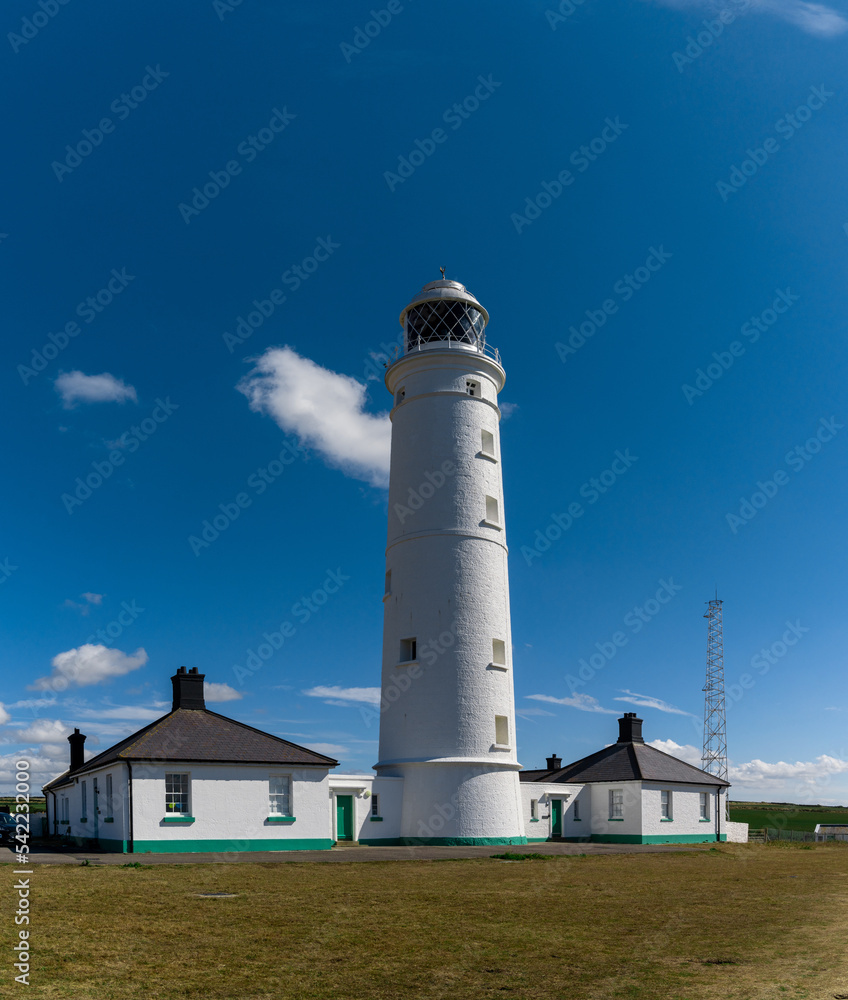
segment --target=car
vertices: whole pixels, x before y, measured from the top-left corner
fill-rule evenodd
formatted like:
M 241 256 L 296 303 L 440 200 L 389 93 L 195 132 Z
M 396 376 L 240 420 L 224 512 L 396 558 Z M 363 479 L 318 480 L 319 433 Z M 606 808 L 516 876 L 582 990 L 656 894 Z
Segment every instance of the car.
M 0 844 L 7 844 L 11 845 L 15 843 L 16 827 L 16 822 L 14 817 L 8 813 L 0 813 Z

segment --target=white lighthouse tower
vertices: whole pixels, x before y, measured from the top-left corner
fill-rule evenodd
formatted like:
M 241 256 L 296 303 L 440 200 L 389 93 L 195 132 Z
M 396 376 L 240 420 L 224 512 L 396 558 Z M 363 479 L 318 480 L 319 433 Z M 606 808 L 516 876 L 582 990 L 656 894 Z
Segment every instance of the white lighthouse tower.
M 401 842 L 448 844 L 525 843 L 516 754 L 508 578 L 497 398 L 506 378 L 497 352 L 485 345 L 486 310 L 461 284 L 446 279 L 427 283 L 400 314 L 405 333 L 404 353 L 389 365 L 384 380 L 394 399 L 387 545 L 380 733 L 377 775 L 403 777 Z

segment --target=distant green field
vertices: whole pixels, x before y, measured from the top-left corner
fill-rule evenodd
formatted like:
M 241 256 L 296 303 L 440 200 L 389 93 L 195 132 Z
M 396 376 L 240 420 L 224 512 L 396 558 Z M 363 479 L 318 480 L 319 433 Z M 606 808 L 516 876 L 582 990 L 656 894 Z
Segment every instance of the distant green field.
M 750 829 L 774 828 L 808 832 L 813 832 L 818 823 L 835 823 L 848 824 L 848 807 L 841 807 L 810 805 L 795 805 L 787 803 L 763 803 L 730 802 L 730 821 L 748 823 Z
M 45 798 L 41 796 L 31 796 L 30 803 L 30 812 L 42 812 L 46 811 L 46 805 Z M 11 812 L 15 806 L 15 796 L 0 796 L 0 807 L 8 807 Z

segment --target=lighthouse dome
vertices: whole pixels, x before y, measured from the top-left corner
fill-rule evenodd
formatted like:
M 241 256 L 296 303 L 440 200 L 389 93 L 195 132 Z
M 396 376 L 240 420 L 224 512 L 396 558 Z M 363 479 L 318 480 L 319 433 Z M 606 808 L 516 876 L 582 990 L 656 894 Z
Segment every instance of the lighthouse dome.
M 485 328 L 489 318 L 488 313 L 475 297 L 459 282 L 443 279 L 427 283 L 400 313 L 400 322 L 405 332 L 405 352 L 436 348 L 453 347 L 482 351 L 485 347 Z

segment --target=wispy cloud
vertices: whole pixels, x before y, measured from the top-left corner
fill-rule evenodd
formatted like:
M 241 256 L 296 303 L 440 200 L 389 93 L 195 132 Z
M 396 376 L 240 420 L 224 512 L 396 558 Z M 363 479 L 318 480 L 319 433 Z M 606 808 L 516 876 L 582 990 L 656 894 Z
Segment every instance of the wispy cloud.
M 101 645 L 85 644 L 79 647 L 57 654 L 51 662 L 53 669 L 49 676 L 38 678 L 28 689 L 33 690 L 63 690 L 72 685 L 79 687 L 96 684 L 128 673 L 143 666 L 148 658 L 144 648 L 137 649 L 134 654 L 128 654 L 116 649 Z
M 691 9 L 708 12 L 714 15 L 723 10 L 727 10 L 738 15 L 744 13 L 758 13 L 771 15 L 792 24 L 807 33 L 822 38 L 834 37 L 848 31 L 848 21 L 840 12 L 825 4 L 810 2 L 806 0 L 656 0 L 664 6 L 680 9 Z
M 623 696 L 616 697 L 612 700 L 628 703 L 640 707 L 653 709 L 671 714 L 681 715 L 689 717 L 696 717 L 691 713 L 678 708 L 654 696 L 639 694 L 622 688 Z
M 82 604 L 70 599 L 65 600 L 63 606 L 73 608 L 79 611 L 82 616 L 88 616 L 92 605 L 101 606 L 104 595 L 88 592 L 86 592 L 80 595 L 86 603 Z
M 236 387 L 247 397 L 251 409 L 272 417 L 284 432 L 295 435 L 302 445 L 313 448 L 328 464 L 351 476 L 381 487 L 388 485 L 391 425 L 388 413 L 372 414 L 365 412 L 366 386 L 350 376 L 333 372 L 298 354 L 288 346 L 268 349 L 256 362 L 256 366 Z
M 318 686 L 303 691 L 303 695 L 324 699 L 327 703 L 344 707 L 348 707 L 354 704 L 364 703 L 379 705 L 381 697 L 380 687 L 359 687 L 345 688 L 337 686 Z
M 572 696 L 563 698 L 558 698 L 551 696 L 538 694 L 525 696 L 530 699 L 563 706 L 575 708 L 581 711 L 608 714 L 619 714 L 615 710 L 603 708 L 596 699 L 586 694 L 577 693 Z
M 770 763 L 755 759 L 747 763 L 730 767 L 729 772 L 730 780 L 737 783 L 780 785 L 787 781 L 799 782 L 806 786 L 825 785 L 831 775 L 848 774 L 848 761 L 833 757 L 825 754 L 818 757 L 813 761 L 792 763 L 781 761 Z
M 55 388 L 62 398 L 64 409 L 72 409 L 78 402 L 91 403 L 113 402 L 124 403 L 129 400 L 137 403 L 137 395 L 134 387 L 125 383 L 108 372 L 97 375 L 87 375 L 77 370 L 60 374 L 55 381 Z

